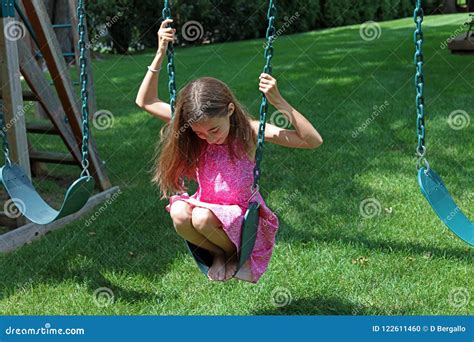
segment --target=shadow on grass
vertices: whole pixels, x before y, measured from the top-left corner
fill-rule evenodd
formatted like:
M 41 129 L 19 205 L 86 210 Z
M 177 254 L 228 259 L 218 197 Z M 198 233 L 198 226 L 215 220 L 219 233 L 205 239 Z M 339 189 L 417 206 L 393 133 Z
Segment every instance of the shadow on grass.
M 382 306 L 377 308 L 371 307 L 370 310 L 360 304 L 355 304 L 340 298 L 319 296 L 321 297 L 309 298 L 303 298 L 296 300 L 291 300 L 288 305 L 268 309 L 258 310 L 252 313 L 255 315 L 369 315 L 374 313 L 374 311 L 382 315 L 391 312 Z M 407 307 L 397 308 L 397 314 L 402 315 L 409 314 L 416 307 L 406 306 Z

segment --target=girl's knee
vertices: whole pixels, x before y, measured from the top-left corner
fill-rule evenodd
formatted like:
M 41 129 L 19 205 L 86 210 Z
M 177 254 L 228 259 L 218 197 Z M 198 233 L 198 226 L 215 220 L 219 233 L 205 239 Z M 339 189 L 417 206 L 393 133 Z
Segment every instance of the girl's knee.
M 216 222 L 216 219 L 214 215 L 211 210 L 207 209 L 208 208 L 195 207 L 192 211 L 192 224 L 196 229 L 201 231 L 210 229 L 216 227 L 218 222 Z
M 187 203 L 184 201 L 178 200 L 173 203 L 170 208 L 170 215 L 175 225 L 182 225 L 188 223 L 190 223 L 192 216 L 192 210 L 191 205 Z

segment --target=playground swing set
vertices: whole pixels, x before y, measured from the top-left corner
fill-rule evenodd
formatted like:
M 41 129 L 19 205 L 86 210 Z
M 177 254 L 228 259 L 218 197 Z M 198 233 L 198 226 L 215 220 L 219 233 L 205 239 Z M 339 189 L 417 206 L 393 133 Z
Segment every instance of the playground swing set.
M 424 86 L 422 45 L 424 40 L 421 25 L 423 18 L 423 11 L 421 5 L 421 0 L 417 0 L 414 12 L 414 19 L 416 26 L 414 37 L 416 49 L 415 58 L 416 71 L 415 82 L 417 94 L 416 99 L 418 142 L 417 152 L 419 159 L 417 164 L 418 174 L 418 182 L 422 193 L 438 216 L 453 233 L 470 245 L 474 245 L 474 224 L 467 218 L 456 204 L 439 176 L 430 167 L 426 157 L 423 93 Z M 260 121 L 258 135 L 256 154 L 256 165 L 254 169 L 254 181 L 251 189 L 253 194 L 248 201 L 249 205 L 244 217 L 244 221 L 241 230 L 241 241 L 239 258 L 238 271 L 250 257 L 254 248 L 259 220 L 259 204 L 251 200 L 258 189 L 260 174 L 260 165 L 263 155 L 265 125 L 268 106 L 266 96 L 262 94 L 259 117 Z M 267 13 L 268 27 L 266 33 L 266 43 L 264 52 L 265 64 L 263 72 L 271 74 L 271 60 L 273 56 L 273 43 L 275 36 L 276 1 L 270 0 Z M 172 121 L 174 117 L 174 109 L 176 98 L 174 55 L 173 44 L 169 43 L 167 51 L 168 60 L 167 69 L 169 81 L 168 86 Z M 212 255 L 206 250 L 185 240 L 188 249 L 202 272 L 206 275 L 212 263 Z M 162 15 L 164 19 L 172 18 L 168 0 L 165 0 Z M 420 165 L 424 163 L 424 168 Z
M 44 5 L 42 1 L 30 1 L 2 0 L 0 10 L 0 78 L 2 82 L 1 97 L 3 110 L 1 114 L 2 124 L 0 135 L 3 141 L 2 148 L 5 164 L 0 170 L 1 181 L 12 202 L 24 218 L 18 218 L 17 223 L 21 225 L 26 217 L 31 222 L 0 236 L 0 252 L 8 252 L 44 234 L 50 230 L 56 229 L 76 219 L 117 191 L 119 187 L 112 187 L 96 150 L 95 143 L 89 133 L 89 94 L 92 88 L 90 82 L 92 75 L 88 65 L 89 53 L 86 48 L 87 40 L 84 1 L 70 0 L 70 5 L 77 8 L 77 58 L 79 62 L 81 95 L 80 102 L 76 99 L 66 63 Z M 31 181 L 30 158 L 32 163 L 47 162 L 78 165 L 82 170 L 79 177 L 69 187 L 59 210 L 55 210 L 44 201 L 34 187 Z M 34 151 L 27 139 L 27 131 L 32 133 L 53 134 L 60 136 L 68 148 L 70 155 L 46 152 L 40 152 L 41 158 L 34 159 Z M 46 63 L 58 95 L 52 91 L 41 70 L 35 62 L 34 55 L 25 41 L 16 37 L 8 37 L 8 32 L 12 32 L 12 27 L 20 25 L 14 13 L 19 14 Z M 23 109 L 23 99 L 39 102 L 53 125 L 34 126 L 30 131 L 25 121 Z M 29 95 L 22 91 L 19 74 L 23 76 L 31 91 Z M 101 192 L 93 195 L 95 182 Z M 21 8 L 25 8 L 28 18 L 24 14 Z
M 0 252 L 10 251 L 33 239 L 70 222 L 117 191 L 119 187 L 112 187 L 106 174 L 89 131 L 89 95 L 91 88 L 92 75 L 88 62 L 87 39 L 84 0 L 68 0 L 77 7 L 77 58 L 80 70 L 81 108 L 77 104 L 71 82 L 62 52 L 42 1 L 0 0 L 0 77 L 2 81 L 1 98 L 3 105 L 1 137 L 5 164 L 0 170 L 1 181 L 12 201 L 24 217 L 32 222 L 0 236 Z M 453 200 L 442 180 L 430 166 L 426 158 L 423 57 L 422 47 L 424 40 L 422 29 L 423 13 L 420 0 L 416 0 L 414 19 L 416 26 L 414 34 L 416 75 L 415 79 L 418 145 L 416 150 L 419 158 L 417 165 L 420 190 L 439 217 L 454 234 L 470 245 L 474 245 L 474 225 L 463 213 Z M 26 132 L 54 134 L 60 135 L 73 158 L 43 158 L 34 161 L 57 162 L 68 160 L 70 164 L 79 165 L 82 170 L 79 177 L 68 189 L 60 209 L 55 210 L 44 201 L 35 189 L 31 181 L 30 164 L 34 151 L 27 141 Z M 265 126 L 268 104 L 266 97 L 262 94 L 259 116 L 259 125 L 252 192 L 242 227 L 238 270 L 248 261 L 254 247 L 259 220 L 259 203 L 253 200 L 259 188 L 260 170 L 263 154 Z M 20 16 L 44 58 L 52 77 L 58 95 L 52 92 L 39 67 L 33 61 L 35 56 L 24 41 L 7 38 L 4 33 L 16 20 L 15 11 Z M 28 130 L 24 116 L 18 113 L 18 108 L 23 108 L 23 99 L 38 101 L 46 112 L 52 124 L 48 129 Z M 276 1 L 269 0 L 267 15 L 268 24 L 264 54 L 265 62 L 263 72 L 272 74 L 273 43 L 275 36 Z M 170 42 L 167 52 L 167 69 L 169 80 L 168 86 L 172 120 L 174 116 L 176 96 L 174 49 Z M 212 257 L 208 251 L 186 241 L 186 245 L 201 271 L 206 274 L 212 263 Z M 31 95 L 26 95 L 21 89 L 20 72 L 31 89 Z M 172 18 L 169 1 L 165 0 L 162 15 L 164 19 Z M 95 182 L 101 192 L 92 196 Z M 24 5 L 28 18 L 20 11 Z

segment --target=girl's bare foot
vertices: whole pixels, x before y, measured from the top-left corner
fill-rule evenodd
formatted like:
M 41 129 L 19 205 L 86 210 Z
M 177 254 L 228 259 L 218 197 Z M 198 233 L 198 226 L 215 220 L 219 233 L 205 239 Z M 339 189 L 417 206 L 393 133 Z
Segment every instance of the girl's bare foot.
M 226 273 L 226 261 L 225 254 L 223 253 L 216 253 L 214 256 L 212 265 L 209 269 L 208 274 L 208 278 L 211 280 L 217 280 L 221 281 L 224 280 Z
M 234 276 L 237 271 L 238 263 L 238 259 L 237 252 L 235 251 L 228 255 L 227 254 L 226 265 L 225 280 L 229 280 L 230 279 Z

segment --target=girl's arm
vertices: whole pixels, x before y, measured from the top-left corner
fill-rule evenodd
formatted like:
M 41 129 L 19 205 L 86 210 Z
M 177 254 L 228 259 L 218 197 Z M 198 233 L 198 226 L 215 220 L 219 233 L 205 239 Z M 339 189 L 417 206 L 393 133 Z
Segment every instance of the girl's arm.
M 163 101 L 158 98 L 158 88 L 159 72 L 153 72 L 148 69 L 146 74 L 139 89 L 135 102 L 141 108 L 145 110 L 154 116 L 159 118 L 168 123 L 171 119 L 171 109 L 169 104 Z M 165 26 L 173 20 L 168 19 L 163 21 L 158 32 L 159 42 L 159 47 L 154 59 L 149 67 L 154 70 L 160 69 L 168 47 L 168 43 L 173 41 L 175 29 L 169 28 Z
M 277 81 L 270 75 L 263 73 L 260 76 L 260 83 L 259 88 L 265 95 L 270 103 L 289 120 L 296 130 L 284 129 L 271 124 L 266 124 L 265 135 L 265 139 L 273 143 L 288 147 L 301 148 L 318 148 L 323 142 L 322 138 L 319 133 L 307 119 L 287 102 L 280 94 L 277 87 Z M 256 127 L 258 133 L 258 120 L 251 123 Z

